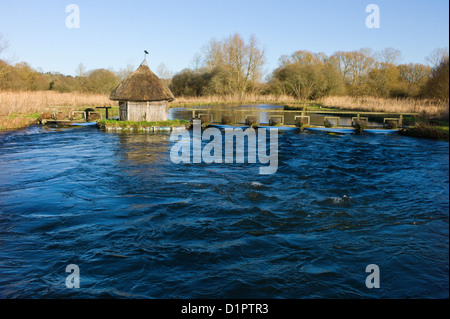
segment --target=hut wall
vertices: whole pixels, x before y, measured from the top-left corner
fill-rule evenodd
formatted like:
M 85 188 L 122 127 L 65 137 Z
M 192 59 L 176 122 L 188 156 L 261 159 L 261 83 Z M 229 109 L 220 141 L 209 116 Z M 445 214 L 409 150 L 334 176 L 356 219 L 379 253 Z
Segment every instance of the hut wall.
M 166 121 L 168 120 L 168 112 L 169 106 L 167 101 L 160 101 L 156 102 L 120 102 L 119 104 L 120 120 L 123 121 Z
M 126 121 L 128 120 L 127 109 L 127 102 L 119 102 L 119 120 L 122 121 Z
M 148 102 L 147 109 L 146 117 L 146 121 L 168 121 L 169 103 L 166 101 L 159 101 L 157 102 Z

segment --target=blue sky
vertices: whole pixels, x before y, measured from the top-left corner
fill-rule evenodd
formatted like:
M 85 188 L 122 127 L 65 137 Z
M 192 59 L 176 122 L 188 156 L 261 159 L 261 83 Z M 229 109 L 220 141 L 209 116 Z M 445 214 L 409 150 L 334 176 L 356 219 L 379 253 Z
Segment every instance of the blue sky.
M 0 0 L 0 31 L 9 39 L 10 47 L 0 58 L 15 62 L 25 61 L 35 68 L 44 71 L 54 71 L 73 75 L 78 65 L 83 62 L 87 69 L 111 68 L 117 71 L 129 64 L 137 67 L 143 59 L 143 50 L 151 51 L 148 58 L 149 66 L 155 71 L 160 63 L 164 63 L 168 69 L 175 73 L 192 65 L 192 58 L 211 38 L 222 39 L 238 31 L 246 39 L 253 33 L 266 51 L 267 63 L 264 70 L 268 73 L 276 68 L 281 55 L 290 54 L 297 50 L 309 50 L 330 55 L 334 52 L 371 48 L 376 51 L 391 47 L 401 50 L 404 63 L 413 62 L 423 63 L 432 50 L 449 46 L 449 2 L 445 0 L 418 1 L 414 0 L 323 0 L 313 1 L 291 0 L 163 0 L 153 1 L 59 0 Z M 370 29 L 366 28 L 366 6 L 373 3 L 380 7 L 380 29 Z M 80 7 L 80 29 L 70 29 L 66 27 L 66 7 L 73 3 Z

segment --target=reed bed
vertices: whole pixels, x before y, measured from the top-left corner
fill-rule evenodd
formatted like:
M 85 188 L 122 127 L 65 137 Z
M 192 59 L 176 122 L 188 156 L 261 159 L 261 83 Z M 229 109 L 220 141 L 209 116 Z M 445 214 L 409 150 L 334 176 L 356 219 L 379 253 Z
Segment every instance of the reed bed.
M 423 118 L 437 118 L 449 121 L 449 102 L 445 101 L 421 99 L 390 99 L 370 97 L 359 97 L 337 96 L 325 97 L 317 101 L 299 101 L 292 97 L 283 95 L 271 95 L 245 94 L 243 95 L 209 96 L 201 97 L 177 97 L 175 101 L 171 103 L 171 107 L 186 107 L 214 105 L 277 104 L 292 105 L 296 107 L 302 107 L 308 105 L 318 104 L 322 106 L 347 110 L 353 110 L 373 112 L 412 113 L 416 113 Z M 77 92 L 61 93 L 50 91 L 0 91 L 0 129 L 7 129 L 27 126 L 43 112 L 50 111 L 52 107 L 61 106 L 80 108 L 103 106 L 118 107 L 118 102 L 109 100 L 109 94 L 93 94 Z
M 27 114 L 38 113 L 49 110 L 50 107 L 55 106 L 87 107 L 106 106 L 117 106 L 117 102 L 109 100 L 109 95 L 105 94 L 91 94 L 75 92 L 65 93 L 60 93 L 52 91 L 23 91 L 19 92 L 9 91 L 0 91 L 0 116 L 9 116 L 17 114 Z
M 196 106 L 219 105 L 256 104 L 277 104 L 294 103 L 296 102 L 295 98 L 289 96 L 283 95 L 269 95 L 247 94 L 241 95 L 225 95 L 215 96 L 189 97 L 183 97 L 185 96 L 178 97 L 171 103 L 171 107 L 183 107 Z
M 58 106 L 83 107 L 90 107 L 105 106 L 118 107 L 118 102 L 109 100 L 109 94 L 92 94 L 76 92 L 64 93 L 60 93 L 52 91 L 23 91 L 19 92 L 9 91 L 0 91 L 0 116 L 8 116 L 14 114 L 26 114 L 39 113 L 44 111 L 48 111 L 51 107 Z M 297 102 L 293 97 L 288 96 L 268 95 L 245 94 L 243 95 L 209 96 L 201 97 L 177 97 L 170 107 L 198 106 L 228 104 L 268 104 L 272 103 L 276 104 L 291 103 Z
M 369 97 L 332 96 L 322 98 L 320 101 L 324 106 L 337 108 L 341 109 L 374 112 L 412 113 L 417 113 L 421 117 L 437 118 L 448 119 L 449 115 L 449 101 L 445 101 L 424 99 L 392 99 Z
M 19 92 L 9 91 L 0 91 L 0 116 L 8 116 L 14 114 L 27 114 L 38 113 L 49 110 L 49 108 L 55 106 L 88 107 L 106 106 L 117 107 L 117 102 L 109 100 L 109 94 L 93 94 L 76 92 L 64 93 L 60 93 L 52 91 L 23 91 Z M 444 101 L 421 99 L 390 99 L 370 97 L 333 96 L 321 98 L 318 102 L 324 106 L 342 109 L 375 112 L 412 113 L 416 113 L 426 116 L 433 117 L 448 118 L 449 114 L 449 101 Z M 171 107 L 175 107 L 228 104 L 299 104 L 303 103 L 290 96 L 282 95 L 269 95 L 245 94 L 243 95 L 209 96 L 199 97 L 178 97 L 171 103 Z

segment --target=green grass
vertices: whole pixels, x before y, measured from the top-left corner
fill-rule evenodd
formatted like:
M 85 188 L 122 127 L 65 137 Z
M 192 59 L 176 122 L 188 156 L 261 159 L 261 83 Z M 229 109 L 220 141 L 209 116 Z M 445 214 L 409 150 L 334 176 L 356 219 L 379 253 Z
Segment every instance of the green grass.
M 13 113 L 9 115 L 8 114 L 8 118 L 12 120 L 18 118 L 27 118 L 38 119 L 40 115 L 40 113 L 29 113 L 21 114 L 17 113 Z
M 128 121 L 106 120 L 102 120 L 98 121 L 98 125 L 102 126 L 125 127 L 168 127 L 181 126 L 189 124 L 189 121 L 185 120 L 181 120 L 175 119 L 177 120 L 159 121 L 155 121 L 151 122 L 143 121 L 138 122 Z
M 24 116 L 26 118 L 30 118 L 37 119 L 39 118 L 41 114 L 39 113 L 31 113 Z
M 228 105 L 226 106 L 235 105 L 241 105 L 238 103 L 234 102 L 228 102 L 222 101 L 224 102 L 174 102 L 170 103 L 170 108 L 185 108 L 194 107 L 211 106 L 215 106 Z
M 299 110 L 312 111 L 316 110 L 321 111 L 335 111 L 339 109 L 325 106 L 321 103 L 310 101 L 312 102 L 306 101 L 299 102 L 301 101 L 297 102 L 289 103 L 285 104 L 285 110 Z
M 5 116 L 0 116 L 0 131 L 7 130 L 11 130 L 24 128 L 32 124 L 36 124 L 36 120 L 39 116 L 39 114 L 35 113 L 32 113 L 28 114 L 13 114 Z
M 449 126 L 437 126 L 436 128 L 444 132 L 450 133 L 449 132 Z
M 449 141 L 449 132 L 448 121 L 446 125 L 440 125 L 431 124 L 424 122 L 417 122 L 413 125 L 400 131 L 401 134 L 406 136 L 439 140 Z

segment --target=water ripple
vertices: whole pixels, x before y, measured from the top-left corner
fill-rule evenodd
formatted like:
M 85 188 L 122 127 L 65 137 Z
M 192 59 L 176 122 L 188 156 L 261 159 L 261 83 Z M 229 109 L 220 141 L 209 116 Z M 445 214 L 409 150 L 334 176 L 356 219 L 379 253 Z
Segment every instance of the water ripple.
M 354 136 L 338 138 L 314 133 L 280 135 L 279 170 L 272 176 L 258 175 L 253 166 L 221 164 L 171 164 L 169 157 L 171 142 L 167 134 L 106 134 L 93 127 L 59 128 L 47 129 L 34 126 L 17 132 L 0 133 L 0 298 L 356 298 L 448 298 L 448 200 L 449 192 L 448 143 L 393 136 Z M 372 262 L 380 266 L 384 290 L 370 291 L 365 287 L 365 267 Z M 76 291 L 65 288 L 65 267 L 72 263 L 80 265 L 82 289 Z

